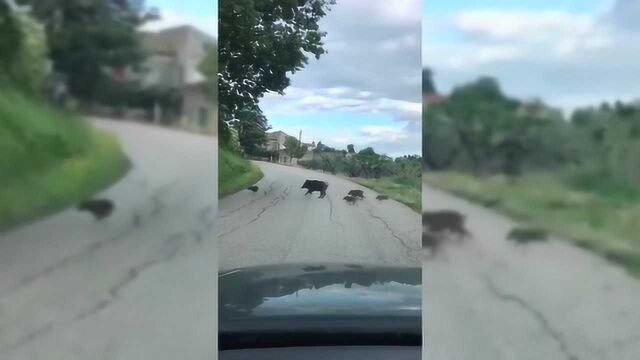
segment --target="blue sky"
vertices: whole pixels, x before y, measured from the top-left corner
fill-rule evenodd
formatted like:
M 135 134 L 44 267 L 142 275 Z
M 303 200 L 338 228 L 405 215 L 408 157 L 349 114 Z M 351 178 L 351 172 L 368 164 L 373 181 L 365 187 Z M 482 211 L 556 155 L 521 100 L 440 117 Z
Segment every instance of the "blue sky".
M 160 12 L 161 16 L 160 20 L 146 27 L 148 29 L 154 30 L 179 25 L 189 24 L 197 27 L 213 36 L 217 36 L 217 24 L 218 4 L 218 0 L 182 0 L 178 1 L 174 0 L 146 0 L 145 4 L 149 7 L 156 7 Z
M 261 106 L 274 130 L 281 130 L 296 136 L 301 129 L 304 142 L 318 141 L 336 148 L 343 149 L 352 142 L 357 150 L 370 146 L 380 153 L 396 156 L 421 153 L 420 115 L 421 111 L 420 23 L 420 0 L 389 1 L 385 0 L 370 0 L 365 3 L 360 0 L 339 0 L 335 6 L 320 23 L 321 29 L 329 33 L 325 39 L 326 48 L 329 52 L 318 60 L 312 59 L 302 71 L 291 76 L 291 85 L 284 96 L 270 94 L 261 101 Z
M 637 99 L 640 94 L 640 85 L 634 75 L 640 73 L 640 62 L 633 60 L 640 58 L 640 29 L 637 20 L 640 15 L 640 0 L 489 0 L 481 1 L 463 0 L 441 1 L 423 1 L 422 44 L 422 64 L 433 68 L 436 87 L 445 94 L 454 87 L 484 75 L 492 76 L 498 79 L 506 93 L 524 99 L 539 98 L 551 105 L 563 109 L 567 113 L 576 108 L 606 101 Z

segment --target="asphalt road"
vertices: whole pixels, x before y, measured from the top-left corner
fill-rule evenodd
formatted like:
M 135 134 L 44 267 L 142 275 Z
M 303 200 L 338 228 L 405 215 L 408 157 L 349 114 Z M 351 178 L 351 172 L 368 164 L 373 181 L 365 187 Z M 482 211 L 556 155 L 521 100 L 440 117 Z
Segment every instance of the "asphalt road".
M 516 223 L 485 208 L 482 208 L 423 185 L 423 208 L 428 209 L 455 209 L 467 216 L 467 226 L 474 237 L 461 245 L 452 244 L 445 248 L 444 252 L 423 264 L 423 323 L 424 358 L 435 360 L 456 360 L 460 359 L 491 360 L 511 359 L 526 360 L 608 360 L 640 360 L 640 281 L 633 279 L 620 268 L 591 253 L 559 239 L 550 238 L 548 242 L 517 246 L 504 238 Z
M 421 216 L 404 205 L 391 200 L 377 201 L 375 192 L 342 178 L 309 170 L 263 162 L 256 162 L 265 175 L 256 185 L 260 188 L 256 193 L 245 190 L 221 199 L 219 205 L 219 238 L 220 268 L 225 270 L 245 266 L 286 263 L 326 262 L 367 263 L 418 267 L 421 263 Z M 301 187 L 306 179 L 316 179 L 328 182 L 327 197 L 320 199 L 318 192 L 307 195 Z M 366 197 L 352 206 L 342 199 L 350 189 L 363 189 Z
M 48 359 L 216 359 L 217 254 L 214 224 L 217 208 L 217 150 L 215 138 L 124 122 L 95 120 L 97 125 L 116 133 L 133 163 L 133 168 L 123 179 L 99 195 L 113 200 L 117 206 L 111 217 L 102 222 L 95 221 L 89 214 L 70 209 L 0 236 L 0 359 Z

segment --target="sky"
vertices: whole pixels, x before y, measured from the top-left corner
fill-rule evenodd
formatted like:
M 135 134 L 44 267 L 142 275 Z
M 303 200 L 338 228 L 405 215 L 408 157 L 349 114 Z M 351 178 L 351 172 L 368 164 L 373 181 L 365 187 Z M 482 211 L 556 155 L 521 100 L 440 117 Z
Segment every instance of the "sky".
M 424 0 L 422 12 L 422 64 L 431 67 L 434 72 L 434 82 L 440 92 L 447 93 L 453 88 L 484 75 L 496 77 L 506 93 L 524 99 L 539 98 L 551 105 L 569 112 L 577 107 L 599 104 L 603 101 L 630 100 L 640 98 L 640 0 L 485 0 L 481 1 L 463 0 Z
M 343 150 L 349 144 L 354 144 L 356 152 L 371 145 L 377 152 L 395 156 L 421 153 L 421 128 L 420 13 L 421 5 L 420 0 L 338 0 L 329 13 L 320 22 L 320 29 L 327 32 L 325 48 L 329 51 L 318 60 L 310 56 L 309 64 L 301 71 L 291 76 L 291 86 L 285 91 L 286 95 L 269 94 L 259 103 L 274 130 L 282 130 L 296 137 L 301 129 L 303 142 L 320 141 L 324 144 Z
M 151 8 L 155 8 L 159 10 L 161 16 L 159 20 L 146 24 L 143 29 L 152 31 L 161 30 L 170 27 L 182 25 L 191 25 L 196 27 L 208 34 L 217 38 L 217 28 L 218 0 L 146 0 L 145 5 Z

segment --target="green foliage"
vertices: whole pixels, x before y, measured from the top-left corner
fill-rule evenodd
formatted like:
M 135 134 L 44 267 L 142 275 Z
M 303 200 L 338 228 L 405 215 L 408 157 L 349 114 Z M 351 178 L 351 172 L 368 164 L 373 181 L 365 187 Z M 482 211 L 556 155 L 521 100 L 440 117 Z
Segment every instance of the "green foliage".
M 328 146 L 319 141 L 314 150 L 315 153 L 333 153 L 340 152 L 334 148 Z
M 500 173 L 510 176 L 520 176 L 523 172 L 537 170 L 555 170 L 588 164 L 600 163 L 599 168 L 607 167 L 606 171 L 612 172 L 611 166 L 615 161 L 626 163 L 626 169 L 635 169 L 630 162 L 630 156 L 625 162 L 625 154 L 633 153 L 635 147 L 628 141 L 621 141 L 624 136 L 631 137 L 635 130 L 640 136 L 640 122 L 634 122 L 633 107 L 618 102 L 617 107 L 611 106 L 578 110 L 573 114 L 571 122 L 564 121 L 562 114 L 539 101 L 521 102 L 505 96 L 496 81 L 490 78 L 481 78 L 476 81 L 456 88 L 446 102 L 429 106 L 423 118 L 425 165 L 432 170 L 455 169 L 474 172 L 478 174 L 491 174 Z M 620 121 L 606 121 L 616 118 L 621 112 L 626 120 L 624 127 Z
M 353 154 L 355 153 L 354 145 L 353 144 L 349 144 L 348 143 L 347 148 L 348 153 Z
M 0 155 L 0 182 L 2 182 L 31 173 L 42 171 L 48 167 L 55 166 L 66 159 L 81 155 L 90 149 L 90 130 L 82 121 L 70 115 L 55 111 L 44 104 L 30 99 L 18 92 L 4 87 L 0 99 Z
M 547 240 L 548 236 L 548 231 L 542 228 L 536 227 L 516 227 L 511 230 L 507 235 L 507 239 L 515 241 L 519 243 L 525 243 L 537 241 L 543 241 Z
M 0 2 L 0 86 L 3 82 L 8 86 L 19 88 L 23 91 L 33 95 L 38 95 L 42 89 L 45 76 L 47 51 L 46 38 L 42 27 L 35 20 L 25 13 L 18 13 L 12 14 L 8 11 L 7 6 L 4 2 Z
M 0 76 L 4 76 L 8 72 L 7 70 L 14 62 L 16 52 L 15 49 L 20 49 L 23 41 L 23 34 L 19 22 L 12 13 L 8 5 L 4 1 L 0 1 L 0 64 L 2 72 Z
M 246 188 L 254 184 L 261 179 L 263 175 L 259 168 L 255 165 L 229 150 L 220 147 L 219 152 L 219 165 L 218 169 L 219 173 L 218 178 L 219 198 Z
M 40 102 L 32 100 L 13 90 L 2 88 L 0 100 L 0 230 L 43 214 L 61 208 L 81 199 L 102 188 L 122 175 L 128 167 L 128 163 L 115 138 L 92 129 L 83 121 L 75 116 L 57 111 Z
M 220 110 L 219 126 L 222 143 L 226 142 L 225 137 L 229 135 L 224 125 L 239 118 L 241 113 L 247 109 L 257 109 L 259 99 L 267 92 L 276 92 L 281 94 L 290 83 L 288 74 L 301 70 L 308 62 L 308 53 L 318 58 L 325 53 L 322 40 L 325 35 L 319 28 L 318 22 L 326 13 L 335 0 L 290 0 L 276 1 L 254 0 L 222 0 L 219 5 L 219 65 L 218 82 Z M 245 142 L 245 134 L 240 132 L 240 143 Z M 266 127 L 260 124 L 255 130 Z
M 421 177 L 421 167 L 422 159 L 418 156 L 406 156 L 393 159 L 384 155 L 376 154 L 372 148 L 367 148 L 352 156 L 346 157 L 344 153 L 337 151 L 332 153 L 328 152 L 317 153 L 312 160 L 297 162 L 302 166 L 316 170 L 321 170 L 333 173 L 340 173 L 352 177 L 372 178 L 393 177 L 400 179 L 399 181 L 406 183 L 414 183 Z
M 390 198 L 399 202 L 409 207 L 418 213 L 422 211 L 421 182 L 419 176 L 414 182 L 404 182 L 402 178 L 392 177 L 386 177 L 379 179 L 360 179 L 362 178 L 353 179 L 355 182 L 372 189 L 378 193 L 386 195 Z
M 285 139 L 285 143 L 284 145 L 286 149 L 286 153 L 292 158 L 302 158 L 307 151 L 307 147 L 299 142 L 295 137 L 289 136 Z
M 422 71 L 422 92 L 425 96 L 426 95 L 436 94 L 437 92 L 436 88 L 433 82 L 432 77 L 433 73 L 431 69 L 425 67 Z
M 238 139 L 241 148 L 244 153 L 248 155 L 258 155 L 261 151 L 261 147 L 266 141 L 266 131 L 270 129 L 266 118 L 258 106 L 250 109 L 248 108 L 242 110 L 237 113 L 237 118 L 230 123 L 237 132 Z
M 130 66 L 135 67 L 143 60 L 144 54 L 137 29 L 143 24 L 156 16 L 155 11 L 146 11 L 144 7 L 134 6 L 131 1 L 121 0 L 90 1 L 80 0 L 51 0 L 47 1 L 25 0 L 21 2 L 32 7 L 34 16 L 45 25 L 50 53 L 55 71 L 66 75 L 71 94 L 80 99 L 93 100 L 97 84 L 105 75 L 105 70 Z

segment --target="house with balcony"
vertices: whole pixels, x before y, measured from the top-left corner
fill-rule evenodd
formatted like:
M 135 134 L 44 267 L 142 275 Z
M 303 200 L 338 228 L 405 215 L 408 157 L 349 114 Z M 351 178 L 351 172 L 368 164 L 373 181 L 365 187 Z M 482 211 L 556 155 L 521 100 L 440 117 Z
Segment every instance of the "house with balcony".
M 206 56 L 208 47 L 216 44 L 215 38 L 190 25 L 185 25 L 154 32 L 142 32 L 142 45 L 148 55 L 140 70 L 135 71 L 131 70 L 127 71 L 127 79 L 139 82 L 143 88 L 149 88 L 175 91 L 179 98 L 178 114 L 165 113 L 159 106 L 155 106 L 153 118 L 155 123 L 170 116 L 169 122 L 189 130 L 217 134 L 217 105 L 210 93 L 209 84 L 205 76 L 200 72 L 199 67 Z
M 266 133 L 266 141 L 263 147 L 267 152 L 273 153 L 270 160 L 274 162 L 289 164 L 296 164 L 298 160 L 309 160 L 313 159 L 314 154 L 313 150 L 317 147 L 315 141 L 308 143 L 302 143 L 303 146 L 306 146 L 307 150 L 301 159 L 292 158 L 288 155 L 285 143 L 289 135 L 282 131 L 274 131 Z

